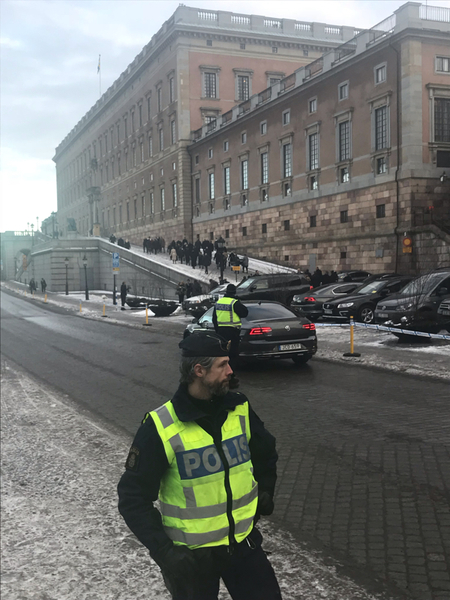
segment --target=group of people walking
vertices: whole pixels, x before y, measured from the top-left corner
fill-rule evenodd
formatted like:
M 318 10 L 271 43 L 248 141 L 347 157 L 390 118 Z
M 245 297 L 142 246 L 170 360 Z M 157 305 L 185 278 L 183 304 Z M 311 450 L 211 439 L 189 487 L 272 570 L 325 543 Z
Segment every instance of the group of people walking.
M 31 278 L 28 285 L 29 285 L 29 289 L 31 294 L 35 293 L 36 292 L 38 288 L 38 284 L 36 282 L 34 278 Z M 45 279 L 43 278 L 42 277 L 40 283 L 41 287 L 41 291 L 44 295 L 46 292 L 47 284 Z

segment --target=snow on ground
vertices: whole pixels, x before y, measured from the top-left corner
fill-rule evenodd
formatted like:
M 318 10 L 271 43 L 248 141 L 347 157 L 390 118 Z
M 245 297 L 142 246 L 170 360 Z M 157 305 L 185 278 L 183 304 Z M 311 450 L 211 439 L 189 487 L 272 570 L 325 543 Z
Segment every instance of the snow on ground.
M 157 566 L 127 528 L 118 512 L 116 488 L 131 441 L 124 434 L 96 421 L 60 395 L 4 363 L 2 373 L 2 469 L 3 473 L 2 506 L 2 597 L 11 600 L 128 600 L 160 600 L 169 599 Z M 308 552 L 305 547 L 296 543 L 288 532 L 279 530 L 271 521 L 262 523 L 266 550 L 272 552 L 270 558 L 279 579 L 285 600 L 376 600 L 383 596 L 372 595 L 338 572 L 340 565 L 325 565 L 319 554 Z M 229 594 L 222 588 L 219 600 L 229 600 Z

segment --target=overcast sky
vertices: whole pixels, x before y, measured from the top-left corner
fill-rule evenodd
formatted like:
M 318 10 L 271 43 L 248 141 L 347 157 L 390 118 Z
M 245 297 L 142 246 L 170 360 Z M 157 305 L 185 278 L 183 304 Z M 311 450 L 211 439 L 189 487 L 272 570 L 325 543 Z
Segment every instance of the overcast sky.
M 169 0 L 0 0 L 1 118 L 1 195 L 2 209 L 0 230 L 22 230 L 39 218 L 39 223 L 57 209 L 55 169 L 52 159 L 56 147 L 99 97 L 98 57 L 101 53 L 101 80 L 103 92 L 110 86 L 175 10 L 180 2 Z M 184 5 L 220 10 L 342 25 L 370 28 L 391 14 L 405 2 L 401 0 L 282 0 L 196 1 L 184 0 Z M 450 0 L 430 0 L 429 5 L 450 7 Z

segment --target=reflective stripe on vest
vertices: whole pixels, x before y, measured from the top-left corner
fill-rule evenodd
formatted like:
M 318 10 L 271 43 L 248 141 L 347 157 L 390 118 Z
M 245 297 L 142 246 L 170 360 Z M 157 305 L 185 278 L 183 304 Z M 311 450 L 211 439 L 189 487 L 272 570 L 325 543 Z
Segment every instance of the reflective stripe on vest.
M 215 307 L 218 327 L 219 326 L 237 327 L 235 328 L 241 327 L 241 320 L 239 316 L 234 312 L 233 307 L 237 300 L 238 299 L 232 298 L 224 297 L 215 304 Z
M 253 477 L 253 470 L 248 443 L 250 439 L 249 407 L 247 402 L 230 411 L 222 428 L 222 448 L 229 474 L 231 494 L 231 504 L 227 504 L 228 497 L 225 485 L 225 468 L 212 437 L 194 422 L 180 422 L 176 414 L 171 401 L 150 413 L 164 446 L 169 466 L 161 481 L 159 497 L 163 525 L 166 533 L 175 544 L 194 548 L 229 544 L 230 522 L 226 507 L 231 506 L 231 517 L 234 522 L 234 537 L 237 542 L 243 541 L 252 529 L 258 500 L 258 486 Z

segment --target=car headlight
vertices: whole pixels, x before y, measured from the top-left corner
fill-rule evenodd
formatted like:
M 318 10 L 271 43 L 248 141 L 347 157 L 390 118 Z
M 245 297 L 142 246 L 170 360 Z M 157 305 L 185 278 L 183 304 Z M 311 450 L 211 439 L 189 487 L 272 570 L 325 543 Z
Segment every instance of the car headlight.
M 348 303 L 343 303 L 338 305 L 338 309 L 347 308 L 348 308 L 354 305 L 354 302 L 346 302 Z
M 414 307 L 414 303 L 411 302 L 406 304 L 400 305 L 398 305 L 397 310 L 400 311 L 406 311 Z

